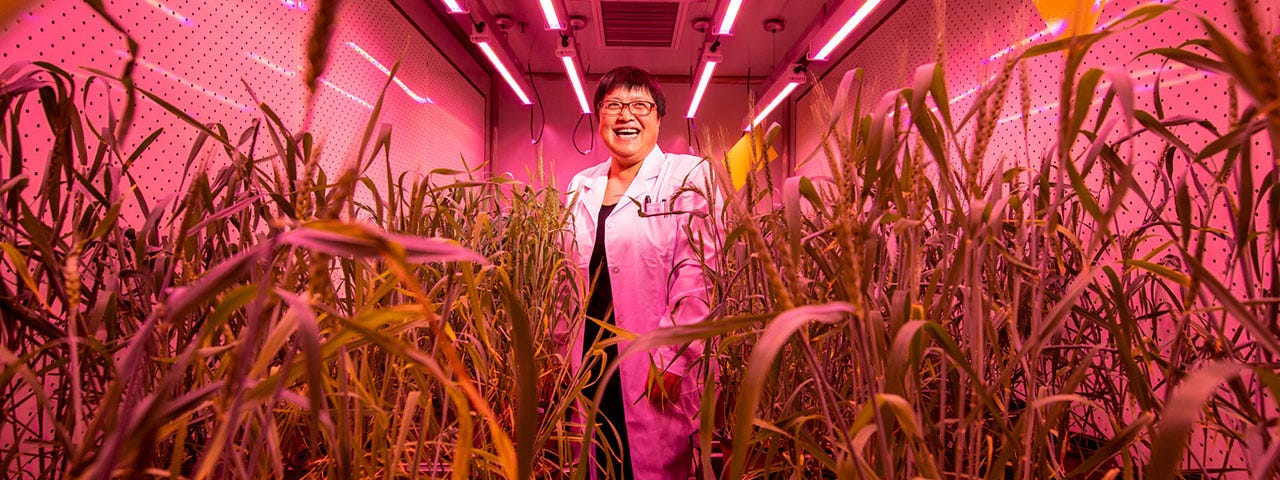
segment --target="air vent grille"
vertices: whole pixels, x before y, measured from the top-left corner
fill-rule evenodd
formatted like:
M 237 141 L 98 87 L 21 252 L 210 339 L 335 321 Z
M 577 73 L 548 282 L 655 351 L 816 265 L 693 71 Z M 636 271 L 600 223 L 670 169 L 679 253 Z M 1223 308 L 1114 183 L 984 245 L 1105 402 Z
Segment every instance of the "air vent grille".
M 600 4 L 605 46 L 610 47 L 672 47 L 680 3 L 667 1 L 602 1 Z

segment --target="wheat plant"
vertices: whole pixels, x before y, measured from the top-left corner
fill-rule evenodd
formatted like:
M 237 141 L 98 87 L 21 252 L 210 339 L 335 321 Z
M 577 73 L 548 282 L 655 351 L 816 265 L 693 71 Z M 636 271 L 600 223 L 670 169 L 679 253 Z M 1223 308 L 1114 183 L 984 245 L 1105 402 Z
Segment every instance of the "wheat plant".
M 1049 42 L 1010 56 L 964 112 L 949 104 L 944 56 L 917 69 L 911 84 L 878 98 L 864 98 L 862 71 L 849 72 L 819 112 L 821 149 L 812 155 L 830 174 L 781 180 L 753 177 L 736 191 L 719 161 L 722 256 L 703 259 L 713 290 L 713 316 L 704 322 L 634 337 L 627 355 L 653 345 L 708 340 L 707 369 L 698 442 L 700 474 L 725 478 L 1200 478 L 1233 475 L 1274 479 L 1280 458 L 1280 326 L 1280 160 L 1280 39 L 1258 28 L 1250 1 L 1238 1 L 1243 45 L 1203 18 L 1205 38 L 1142 52 L 1231 78 L 1229 124 L 1166 114 L 1157 94 L 1152 111 L 1138 109 L 1127 73 L 1081 67 L 1098 41 L 1178 8 L 1164 3 L 1139 6 L 1096 32 Z M 201 120 L 131 82 L 128 71 L 73 76 L 54 64 L 11 65 L 0 76 L 0 203 L 0 439 L 0 477 L 379 478 L 586 478 L 576 454 L 600 439 L 574 420 L 593 407 L 580 393 L 588 379 L 567 370 L 555 329 L 581 328 L 583 287 L 562 243 L 567 217 L 562 192 L 469 171 L 436 170 L 424 177 L 366 175 L 394 146 L 378 124 L 379 100 L 346 167 L 330 173 L 320 166 L 322 140 L 287 127 L 267 105 L 258 105 L 253 126 L 240 133 Z M 108 85 L 161 105 L 176 123 L 199 131 L 178 196 L 152 199 L 130 168 L 164 132 L 143 132 L 137 148 L 126 150 L 127 112 L 96 126 L 80 113 L 83 92 Z M 1044 157 L 1023 163 L 992 153 L 992 133 L 1006 105 L 1018 104 L 1028 139 L 1027 60 L 1044 55 L 1064 56 L 1055 142 Z M 26 106 L 37 103 L 55 148 L 37 159 L 22 144 Z M 323 72 L 333 16 L 319 15 L 308 54 L 314 76 Z M 1192 435 L 1226 438 L 1225 457 L 1187 450 Z M 1178 136 L 1191 128 L 1215 139 L 1196 149 Z M 1154 163 L 1154 189 L 1139 188 L 1136 169 Z M 1226 265 L 1205 266 L 1205 251 L 1224 245 Z M 1135 151 L 1139 138 L 1162 144 L 1154 160 Z M 1260 158 L 1254 142 L 1270 139 L 1271 158 Z M 728 457 L 723 469 L 712 458 L 718 440 Z M 758 135 L 753 150 L 766 152 L 772 136 Z M 1211 217 L 1224 204 L 1231 215 L 1224 225 Z M 1120 210 L 1143 220 L 1134 225 L 1117 221 Z M 140 225 L 124 220 L 128 209 L 141 211 Z

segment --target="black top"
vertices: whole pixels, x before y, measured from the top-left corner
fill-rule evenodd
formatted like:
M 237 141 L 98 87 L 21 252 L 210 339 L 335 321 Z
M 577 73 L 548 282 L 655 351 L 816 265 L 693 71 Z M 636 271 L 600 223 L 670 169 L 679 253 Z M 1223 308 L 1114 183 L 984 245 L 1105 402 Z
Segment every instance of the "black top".
M 601 206 L 596 224 L 597 228 L 594 245 L 590 259 L 589 268 L 591 279 L 594 283 L 588 303 L 587 315 L 592 318 L 604 320 L 606 323 L 613 324 L 611 285 L 604 245 L 605 241 L 605 224 L 606 220 L 617 204 Z M 585 340 L 593 343 L 600 328 L 594 322 L 588 322 Z M 612 337 L 612 333 L 605 330 L 604 335 L 601 340 Z
M 617 479 L 632 479 L 632 471 L 621 386 L 621 371 L 617 371 L 604 386 L 604 391 L 596 421 L 598 434 L 604 437 L 611 450 L 619 455 L 621 461 L 615 458 L 607 460 L 605 450 L 598 443 L 595 450 L 597 469 L 602 478 Z M 611 325 L 615 325 L 611 284 L 608 262 L 605 252 L 605 230 L 606 220 L 617 205 L 602 205 L 598 214 L 595 241 L 589 264 L 592 284 L 588 302 L 583 351 L 584 359 L 597 341 L 603 341 L 615 337 L 611 331 L 601 328 L 595 320 Z M 618 357 L 617 345 L 610 345 L 604 349 L 604 359 L 592 365 L 594 382 L 588 384 L 582 392 L 588 399 L 593 398 L 599 385 L 599 377 L 606 366 Z

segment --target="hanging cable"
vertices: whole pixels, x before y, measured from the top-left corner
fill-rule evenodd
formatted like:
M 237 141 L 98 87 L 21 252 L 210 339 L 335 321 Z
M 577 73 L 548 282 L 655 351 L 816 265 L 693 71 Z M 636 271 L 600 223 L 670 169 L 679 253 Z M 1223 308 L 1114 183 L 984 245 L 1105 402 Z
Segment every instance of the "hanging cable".
M 772 46 L 771 50 L 771 61 L 770 70 L 776 69 L 776 65 L 777 51 L 776 35 L 779 29 L 770 29 Z
M 537 128 L 537 133 L 534 132 L 534 109 L 530 109 L 529 131 L 532 144 L 536 145 L 540 142 L 545 128 L 545 111 L 536 84 L 532 76 L 531 61 L 528 64 L 528 73 L 530 86 L 535 98 L 535 104 L 537 105 L 539 114 L 542 118 L 542 122 Z
M 692 150 L 694 149 L 694 144 L 695 140 L 693 136 L 692 129 L 693 118 L 687 116 L 686 127 L 686 134 L 687 142 Z M 696 87 L 697 78 L 696 67 L 695 67 L 699 62 L 697 58 L 700 54 L 695 54 L 695 57 L 689 69 L 689 75 Z M 692 151 L 689 153 L 696 155 L 695 151 Z
M 702 156 L 702 149 L 697 136 L 695 135 L 694 122 L 694 118 L 687 118 L 687 134 L 694 149 L 694 155 Z
M 693 118 L 687 118 L 686 125 L 687 128 L 686 133 L 686 137 L 690 145 L 692 145 L 694 141 L 692 130 Z
M 585 151 L 578 146 L 577 139 L 577 135 L 580 128 L 583 123 L 583 120 L 590 117 L 590 114 L 582 114 L 575 126 L 571 134 L 572 143 L 576 151 L 581 155 L 587 155 L 591 153 L 594 147 L 594 143 L 595 135 L 590 136 L 591 140 L 589 146 Z M 589 123 L 587 127 L 590 127 Z
M 580 148 L 577 143 L 577 133 L 584 120 L 593 116 L 589 113 L 583 113 L 580 117 L 571 134 L 571 141 L 576 151 L 580 154 L 585 156 L 591 153 L 594 150 L 596 134 L 590 132 L 590 123 L 588 123 L 590 142 L 588 147 L 585 151 Z M 590 70 L 590 66 L 584 65 L 583 68 L 583 76 L 586 77 Z M 564 38 L 567 42 L 567 37 Z

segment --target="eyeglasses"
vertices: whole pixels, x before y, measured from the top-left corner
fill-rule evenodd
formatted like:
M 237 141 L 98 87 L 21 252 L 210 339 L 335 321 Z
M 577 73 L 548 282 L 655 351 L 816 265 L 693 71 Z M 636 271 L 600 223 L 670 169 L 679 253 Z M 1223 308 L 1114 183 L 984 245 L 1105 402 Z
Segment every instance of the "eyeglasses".
M 654 102 L 646 101 L 620 102 L 616 101 L 606 101 L 598 105 L 597 108 L 602 114 L 613 116 L 620 115 L 625 107 L 633 116 L 647 116 L 652 112 L 656 105 Z

